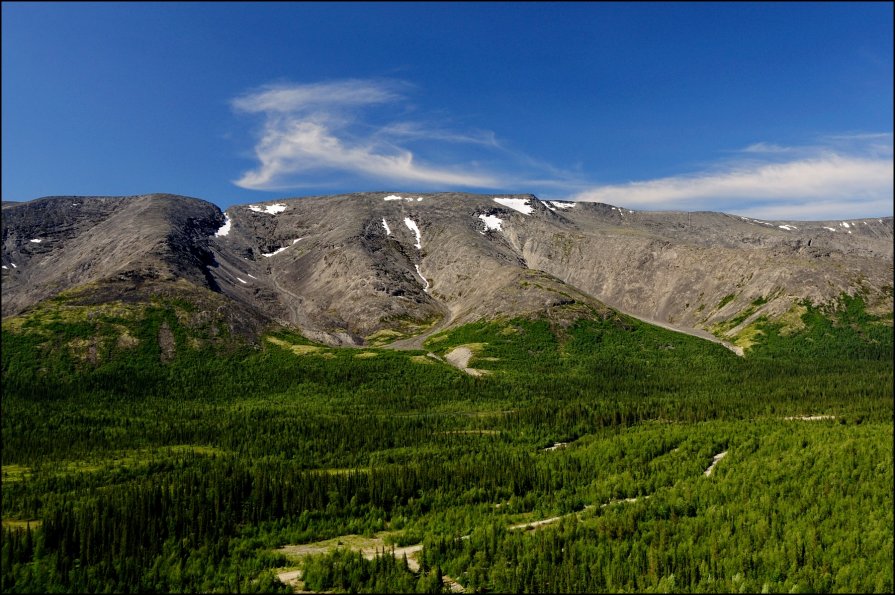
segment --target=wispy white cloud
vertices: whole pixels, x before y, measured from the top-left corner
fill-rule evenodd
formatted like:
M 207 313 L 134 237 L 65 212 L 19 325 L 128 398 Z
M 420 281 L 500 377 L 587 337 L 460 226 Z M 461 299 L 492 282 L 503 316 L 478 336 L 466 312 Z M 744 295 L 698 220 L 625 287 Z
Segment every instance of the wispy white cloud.
M 411 151 L 360 142 L 349 143 L 337 136 L 331 128 L 324 123 L 301 119 L 276 119 L 267 123 L 265 132 L 254 150 L 261 164 L 257 169 L 247 172 L 235 184 L 247 189 L 276 189 L 293 187 L 290 177 L 303 172 L 328 169 L 346 171 L 374 178 L 397 181 L 410 181 L 429 184 L 490 187 L 499 185 L 499 181 L 487 174 L 478 174 L 418 164 Z
M 713 210 L 764 218 L 815 220 L 877 216 L 892 213 L 893 179 L 895 172 L 889 146 L 888 156 L 877 147 L 887 136 L 874 134 L 858 138 L 851 134 L 847 140 L 863 142 L 862 147 L 850 147 L 847 152 L 840 147 L 822 146 L 789 148 L 767 143 L 756 143 L 743 150 L 751 159 L 725 163 L 710 171 L 649 180 L 593 187 L 574 196 L 574 200 L 601 202 L 630 208 L 654 210 Z
M 498 142 L 493 131 L 475 131 L 463 133 L 425 125 L 420 122 L 407 121 L 388 124 L 378 129 L 377 134 L 384 138 L 397 138 L 433 140 L 455 143 L 473 144 L 496 148 L 502 148 Z
M 824 138 L 830 140 L 861 141 L 887 141 L 891 145 L 893 137 L 893 132 L 888 132 L 878 133 L 880 132 L 868 133 L 862 132 L 860 133 L 854 133 L 830 135 L 825 136 Z
M 236 110 L 251 113 L 279 113 L 284 114 L 302 112 L 312 109 L 323 109 L 331 112 L 335 107 L 360 106 L 383 103 L 394 101 L 401 97 L 401 89 L 407 86 L 396 81 L 377 81 L 351 79 L 347 80 L 299 85 L 277 84 L 267 85 L 237 97 L 231 103 Z
M 784 153 L 793 153 L 796 149 L 792 147 L 787 147 L 771 143 L 759 142 L 748 146 L 740 151 L 744 153 L 758 153 L 762 154 L 767 153 L 777 154 Z
M 845 204 L 838 200 L 827 201 L 823 200 L 801 201 L 795 201 L 782 204 L 767 204 L 750 207 L 741 207 L 734 210 L 734 214 L 768 220 L 787 220 L 820 221 L 884 216 L 892 214 L 892 202 L 890 198 L 875 200 L 871 199 L 854 203 L 850 202 Z
M 469 164 L 440 165 L 423 162 L 406 146 L 406 142 L 423 140 L 435 142 L 468 143 L 486 146 L 498 146 L 492 132 L 463 133 L 427 126 L 420 122 L 399 121 L 380 124 L 359 117 L 364 110 L 379 105 L 401 102 L 407 84 L 394 81 L 346 80 L 324 83 L 267 86 L 234 99 L 232 105 L 236 111 L 264 114 L 264 122 L 254 150 L 259 165 L 233 182 L 243 188 L 261 190 L 283 189 L 304 186 L 308 179 L 299 179 L 304 174 L 326 172 L 345 172 L 363 177 L 398 182 L 412 182 L 421 186 L 432 185 L 495 188 L 504 184 L 499 176 Z

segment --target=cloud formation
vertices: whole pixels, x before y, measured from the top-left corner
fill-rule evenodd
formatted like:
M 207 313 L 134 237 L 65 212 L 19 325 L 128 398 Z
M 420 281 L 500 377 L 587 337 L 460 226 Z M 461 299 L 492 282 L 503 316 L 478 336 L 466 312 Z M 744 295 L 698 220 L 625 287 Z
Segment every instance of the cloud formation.
M 340 81 L 295 85 L 267 85 L 238 97 L 231 102 L 235 110 L 252 113 L 280 113 L 284 114 L 303 112 L 312 109 L 322 109 L 330 110 L 336 107 L 359 106 L 390 102 L 400 98 L 400 84 L 394 81 L 383 81 L 379 82 L 352 79 Z
M 495 188 L 503 184 L 497 175 L 466 165 L 443 166 L 425 163 L 404 144 L 417 140 L 497 146 L 492 132 L 462 133 L 429 127 L 419 122 L 402 121 L 377 124 L 359 117 L 363 110 L 401 101 L 407 85 L 396 81 L 354 80 L 323 83 L 283 85 L 269 85 L 236 98 L 231 103 L 236 112 L 264 115 L 264 121 L 253 152 L 260 163 L 233 183 L 243 188 L 257 190 L 284 189 L 307 185 L 299 176 L 313 172 L 335 171 L 393 182 L 412 182 L 421 186 L 430 186 Z
M 895 170 L 891 156 L 891 133 L 831 136 L 826 146 L 802 147 L 785 147 L 768 143 L 756 143 L 742 150 L 749 158 L 724 164 L 713 170 L 694 174 L 594 187 L 575 195 L 574 200 L 600 202 L 636 209 L 657 210 L 713 210 L 770 219 L 824 220 L 838 218 L 855 218 L 891 214 Z M 852 144 L 846 149 L 832 141 L 847 141 Z M 855 142 L 865 143 L 860 147 L 854 147 Z
M 532 192 L 554 189 L 572 200 L 602 202 L 633 209 L 650 210 L 713 210 L 766 219 L 819 220 L 887 215 L 892 213 L 893 179 L 893 133 L 851 132 L 827 135 L 809 145 L 786 146 L 772 142 L 756 142 L 732 152 L 735 156 L 699 172 L 618 184 L 596 185 L 588 183 L 583 172 L 563 170 L 502 145 L 489 130 L 458 130 L 405 116 L 410 111 L 407 96 L 413 89 L 408 83 L 394 80 L 349 79 L 318 83 L 265 85 L 233 99 L 230 105 L 240 114 L 261 116 L 253 150 L 258 163 L 233 183 L 250 190 L 281 190 L 320 185 L 321 180 L 361 178 L 411 185 L 415 188 L 440 188 L 509 189 Z M 487 153 L 509 168 L 498 174 L 471 160 L 475 151 Z M 450 162 L 451 147 L 462 146 L 463 161 Z

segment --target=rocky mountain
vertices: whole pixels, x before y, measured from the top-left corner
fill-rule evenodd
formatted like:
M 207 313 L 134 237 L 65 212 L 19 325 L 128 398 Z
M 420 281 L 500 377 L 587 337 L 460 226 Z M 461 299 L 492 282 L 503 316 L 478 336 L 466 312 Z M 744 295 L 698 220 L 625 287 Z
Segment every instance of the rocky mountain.
M 860 293 L 872 308 L 892 311 L 893 217 L 811 222 L 759 220 L 713 212 L 645 212 L 596 203 L 541 201 L 532 195 L 408 194 L 373 192 L 282 200 L 230 207 L 224 214 L 214 205 L 198 199 L 161 194 L 129 197 L 50 197 L 23 203 L 4 203 L 2 211 L 2 316 L 19 314 L 43 299 L 78 287 L 79 300 L 144 300 L 156 294 L 192 296 L 227 311 L 233 329 L 248 335 L 277 324 L 299 327 L 309 338 L 333 344 L 381 344 L 394 341 L 412 346 L 437 329 L 483 318 L 537 312 L 562 303 L 606 304 L 637 317 L 704 333 L 708 330 L 731 337 L 760 316 L 781 317 L 806 298 L 817 304 L 833 303 L 842 293 Z

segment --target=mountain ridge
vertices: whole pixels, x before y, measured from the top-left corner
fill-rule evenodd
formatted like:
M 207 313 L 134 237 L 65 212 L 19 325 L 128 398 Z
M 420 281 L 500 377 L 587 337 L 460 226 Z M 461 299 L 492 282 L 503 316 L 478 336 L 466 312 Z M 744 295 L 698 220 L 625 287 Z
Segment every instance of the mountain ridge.
M 15 315 L 60 292 L 87 285 L 92 300 L 144 299 L 156 293 L 215 293 L 229 304 L 231 327 L 248 336 L 278 325 L 296 327 L 311 339 L 334 345 L 365 345 L 404 341 L 427 332 L 484 318 L 534 313 L 562 303 L 579 302 L 602 308 L 603 304 L 643 319 L 733 339 L 760 317 L 780 318 L 806 300 L 816 304 L 833 304 L 841 294 L 862 294 L 873 308 L 892 311 L 892 217 L 818 221 L 769 221 L 713 212 L 636 211 L 599 203 L 543 201 L 531 194 L 407 193 L 371 192 L 274 200 L 228 207 L 225 211 L 202 199 L 165 194 L 124 197 L 49 197 L 4 206 L 2 231 L 3 317 Z

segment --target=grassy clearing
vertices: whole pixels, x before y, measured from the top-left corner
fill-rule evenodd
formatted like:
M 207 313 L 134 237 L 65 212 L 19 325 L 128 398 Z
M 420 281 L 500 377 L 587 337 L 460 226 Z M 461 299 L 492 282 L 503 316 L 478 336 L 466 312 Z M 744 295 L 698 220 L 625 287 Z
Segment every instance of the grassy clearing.
M 279 347 L 281 347 L 290 351 L 296 355 L 303 355 L 314 354 L 322 351 L 321 347 L 314 345 L 301 345 L 303 344 L 296 345 L 275 337 L 269 336 L 265 340 Z

